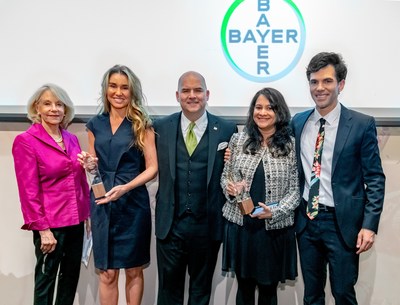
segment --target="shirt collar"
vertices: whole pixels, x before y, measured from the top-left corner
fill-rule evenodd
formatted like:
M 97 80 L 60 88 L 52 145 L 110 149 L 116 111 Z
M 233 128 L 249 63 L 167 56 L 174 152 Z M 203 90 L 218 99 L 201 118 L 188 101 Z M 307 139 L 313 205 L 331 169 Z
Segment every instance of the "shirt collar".
M 334 122 L 339 118 L 341 111 L 341 105 L 342 104 L 338 103 L 337 104 L 333 110 L 329 112 L 326 116 L 323 117 L 328 125 L 333 125 Z M 313 124 L 317 124 L 322 117 L 318 111 L 316 110 L 315 110 L 310 118 Z
M 206 129 L 208 121 L 207 112 L 205 111 L 201 117 L 197 120 L 195 121 L 196 127 L 194 128 L 197 128 L 202 131 L 203 131 Z M 184 131 L 186 133 L 189 127 L 189 125 L 191 122 L 188 118 L 187 119 L 183 113 L 182 112 L 181 119 L 181 123 L 182 131 Z

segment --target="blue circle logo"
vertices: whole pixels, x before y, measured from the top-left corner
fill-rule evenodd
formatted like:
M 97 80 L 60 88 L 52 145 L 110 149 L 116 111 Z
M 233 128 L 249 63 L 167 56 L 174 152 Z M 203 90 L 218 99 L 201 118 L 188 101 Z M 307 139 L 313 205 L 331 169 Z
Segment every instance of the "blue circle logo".
M 244 78 L 254 82 L 271 82 L 280 79 L 289 73 L 296 65 L 300 59 L 304 50 L 306 34 L 304 20 L 297 6 L 290 0 L 236 0 L 230 7 L 224 17 L 221 29 L 221 39 L 223 51 L 226 58 L 233 69 Z

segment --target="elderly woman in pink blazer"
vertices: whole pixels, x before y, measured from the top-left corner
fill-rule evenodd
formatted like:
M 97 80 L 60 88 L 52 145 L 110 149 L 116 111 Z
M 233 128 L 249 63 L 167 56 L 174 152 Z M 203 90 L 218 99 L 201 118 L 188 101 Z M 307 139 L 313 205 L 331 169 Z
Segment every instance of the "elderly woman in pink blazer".
M 61 88 L 53 84 L 46 84 L 38 89 L 30 99 L 28 103 L 28 118 L 34 123 L 29 129 L 15 138 L 12 151 L 14 158 L 15 168 L 24 223 L 21 229 L 32 230 L 36 257 L 34 299 L 34 304 L 47 305 L 53 304 L 53 299 L 57 274 L 59 268 L 57 292 L 55 303 L 61 305 L 69 305 L 73 304 L 80 271 L 80 262 L 82 253 L 84 222 L 88 219 L 90 206 L 89 199 L 89 189 L 84 170 L 77 160 L 77 155 L 81 150 L 77 137 L 65 130 L 74 115 L 73 105 L 67 93 Z

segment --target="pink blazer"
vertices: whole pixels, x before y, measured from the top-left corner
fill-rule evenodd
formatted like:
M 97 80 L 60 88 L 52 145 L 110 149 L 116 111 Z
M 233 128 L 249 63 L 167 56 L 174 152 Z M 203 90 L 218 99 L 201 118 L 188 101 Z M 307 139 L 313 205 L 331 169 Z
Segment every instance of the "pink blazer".
M 65 130 L 61 130 L 66 150 L 65 152 L 51 137 L 45 130 L 41 124 L 33 124 L 27 131 L 17 136 L 14 141 L 12 150 L 24 223 L 21 229 L 32 230 L 42 230 L 50 228 L 59 228 L 78 224 L 88 218 L 90 206 L 89 191 L 85 172 L 77 160 L 77 155 L 81 150 L 77 137 Z

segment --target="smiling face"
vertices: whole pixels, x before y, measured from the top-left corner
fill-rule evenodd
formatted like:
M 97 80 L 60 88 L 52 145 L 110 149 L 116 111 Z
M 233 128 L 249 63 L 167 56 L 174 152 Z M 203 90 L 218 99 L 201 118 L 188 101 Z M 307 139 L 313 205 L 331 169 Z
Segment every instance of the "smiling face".
M 205 82 L 203 81 L 201 76 L 196 73 L 187 73 L 182 76 L 176 96 L 177 100 L 181 104 L 182 111 L 187 118 L 192 121 L 195 121 L 202 116 L 205 111 L 206 106 L 209 98 L 209 92 L 206 87 Z
M 109 77 L 109 80 L 107 90 L 107 99 L 110 104 L 111 108 L 118 109 L 118 110 L 127 108 L 132 99 L 128 78 L 125 74 L 115 73 Z
M 336 73 L 335 69 L 331 64 L 313 73 L 310 74 L 310 80 L 309 82 L 310 92 L 319 113 L 323 116 L 327 114 L 335 108 L 338 102 L 338 97 L 339 93 L 343 90 L 345 84 L 345 80 L 338 82 L 336 77 Z
M 46 90 L 41 96 L 36 105 L 36 110 L 39 115 L 40 113 L 41 122 L 43 125 L 54 126 L 58 127 L 63 120 L 65 112 L 65 107 L 64 103 L 59 100 L 50 90 Z
M 265 96 L 261 94 L 257 99 L 254 106 L 253 119 L 259 130 L 263 133 L 274 133 L 275 129 L 276 116 L 274 111 L 269 100 Z

